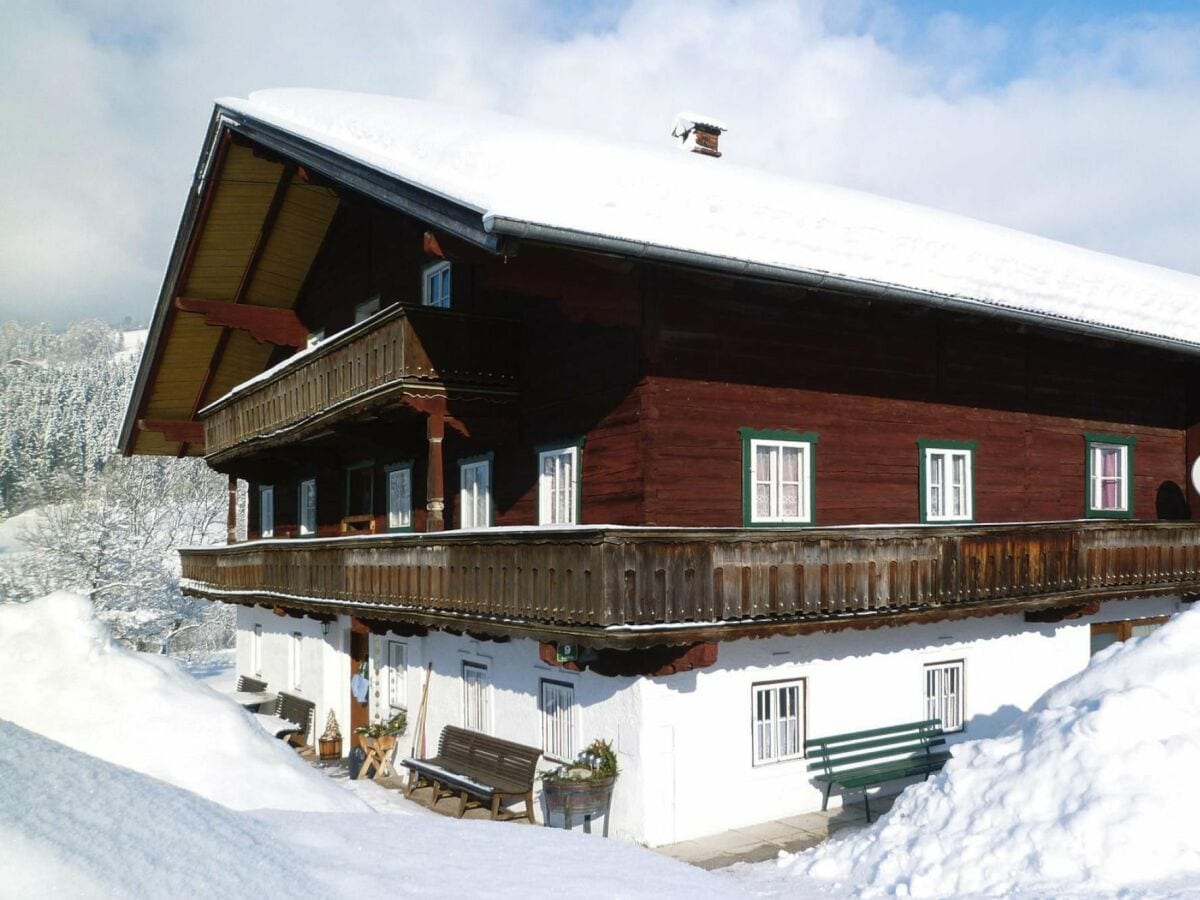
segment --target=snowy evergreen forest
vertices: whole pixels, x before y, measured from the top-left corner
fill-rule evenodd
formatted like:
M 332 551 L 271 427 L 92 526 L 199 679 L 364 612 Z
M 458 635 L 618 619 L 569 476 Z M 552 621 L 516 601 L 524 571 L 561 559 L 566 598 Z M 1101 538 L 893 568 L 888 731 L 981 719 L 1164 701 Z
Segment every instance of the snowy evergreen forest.
M 90 320 L 73 323 L 63 332 L 54 332 L 44 325 L 0 324 L 0 601 L 22 602 L 60 588 L 87 593 L 116 638 L 133 647 L 195 653 L 223 647 L 233 639 L 231 615 L 217 605 L 182 597 L 176 547 L 214 542 L 225 537 L 225 481 L 198 461 L 151 457 L 123 458 L 116 453 L 116 440 L 140 358 L 142 332 L 121 332 L 101 322 Z

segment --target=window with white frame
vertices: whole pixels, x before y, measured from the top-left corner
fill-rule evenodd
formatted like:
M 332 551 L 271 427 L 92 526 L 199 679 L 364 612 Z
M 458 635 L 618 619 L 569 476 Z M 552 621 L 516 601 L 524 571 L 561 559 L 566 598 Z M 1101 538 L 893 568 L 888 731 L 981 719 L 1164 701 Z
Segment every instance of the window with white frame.
M 578 524 L 578 495 L 580 487 L 579 468 L 579 449 L 578 445 L 539 451 L 539 525 Z
M 973 442 L 944 443 L 919 441 L 918 445 L 921 455 L 923 495 L 922 500 L 922 520 L 926 522 L 968 522 L 973 520 Z
M 272 537 L 274 533 L 274 486 L 265 485 L 259 487 L 259 512 L 260 536 L 264 538 Z
M 815 435 L 790 435 L 786 437 L 768 432 L 754 432 L 743 428 L 743 453 L 745 466 L 746 524 L 812 524 L 812 494 Z
M 1132 453 L 1135 439 L 1113 436 L 1087 435 L 1087 456 L 1088 494 L 1086 511 L 1089 516 L 1108 517 L 1127 517 L 1132 515 Z
M 422 304 L 427 306 L 443 308 L 449 308 L 451 304 L 451 279 L 452 273 L 451 262 L 443 261 L 425 267 L 423 271 Z
M 370 299 L 361 303 L 357 304 L 355 308 L 354 319 L 355 324 L 363 321 L 378 312 L 381 307 L 381 299 L 379 295 L 376 295 Z
M 488 527 L 491 523 L 491 461 L 487 458 L 461 462 L 460 467 L 460 527 L 465 528 L 479 528 Z
M 388 675 L 388 701 L 390 708 L 399 709 L 407 709 L 407 646 L 404 642 L 394 641 L 388 641 L 387 645 Z
M 299 533 L 303 536 L 316 534 L 317 524 L 317 512 L 316 479 L 308 479 L 300 483 L 298 500 L 299 508 Z
M 943 731 L 958 731 L 963 729 L 965 708 L 964 683 L 964 662 L 960 660 L 924 665 L 924 702 L 926 719 L 940 719 Z
M 289 646 L 289 662 L 290 684 L 292 689 L 300 691 L 302 682 L 302 648 L 303 638 L 301 632 L 293 632 Z
M 540 680 L 540 702 L 542 721 L 543 750 L 547 758 L 561 762 L 573 761 L 577 752 L 576 743 L 574 686 L 568 683 L 545 679 Z
M 410 463 L 387 469 L 388 528 L 395 530 L 412 528 L 412 467 Z
M 463 727 L 480 732 L 491 733 L 491 706 L 489 668 L 483 663 L 465 662 L 462 665 L 462 676 L 464 691 L 464 706 Z
M 256 624 L 253 629 L 251 641 L 251 668 L 255 675 L 262 675 L 262 647 L 263 633 L 261 624 Z
M 753 722 L 753 765 L 777 762 L 804 756 L 804 729 L 805 683 L 803 679 L 757 684 L 752 686 Z

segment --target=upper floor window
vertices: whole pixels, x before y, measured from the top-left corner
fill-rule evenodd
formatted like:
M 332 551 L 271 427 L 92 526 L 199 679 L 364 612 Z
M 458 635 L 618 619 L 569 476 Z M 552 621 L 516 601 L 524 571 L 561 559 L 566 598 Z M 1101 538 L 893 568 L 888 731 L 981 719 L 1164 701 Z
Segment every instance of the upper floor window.
M 482 528 L 490 526 L 492 517 L 491 456 L 461 461 L 460 466 L 460 527 L 465 528 Z
M 757 765 L 801 757 L 804 751 L 804 723 L 805 684 L 803 679 L 759 684 L 752 685 L 753 764 Z
M 778 431 L 760 431 L 744 428 L 741 432 L 743 444 L 743 504 L 745 525 L 808 524 L 813 523 L 813 493 L 816 434 Z
M 976 442 L 929 440 L 917 441 L 920 458 L 921 518 L 922 522 L 969 522 L 973 520 L 973 460 Z
M 300 483 L 298 494 L 299 518 L 299 534 L 303 536 L 315 535 L 317 527 L 317 512 L 316 479 L 308 479 Z
M 381 307 L 381 299 L 380 295 L 376 295 L 370 299 L 356 305 L 354 319 L 355 324 L 363 321 L 378 312 Z
M 1086 516 L 1091 517 L 1133 517 L 1132 481 L 1133 477 L 1133 452 L 1136 439 L 1131 437 L 1091 434 L 1085 434 L 1086 447 L 1085 468 L 1087 485 Z
M 357 517 L 368 516 L 373 513 L 374 468 L 372 462 L 364 462 L 348 467 L 347 472 L 347 494 L 346 513 L 347 517 Z
M 579 519 L 580 465 L 580 444 L 566 446 L 539 451 L 539 525 L 577 524 Z
M 403 463 L 387 468 L 387 494 L 388 526 L 389 530 L 403 530 L 412 528 L 412 463 Z
M 274 536 L 274 487 L 270 485 L 259 486 L 259 531 L 261 537 L 268 538 Z
M 422 304 L 427 306 L 449 308 L 451 304 L 451 284 L 452 270 L 451 263 L 447 261 L 441 261 L 425 267 L 423 271 Z

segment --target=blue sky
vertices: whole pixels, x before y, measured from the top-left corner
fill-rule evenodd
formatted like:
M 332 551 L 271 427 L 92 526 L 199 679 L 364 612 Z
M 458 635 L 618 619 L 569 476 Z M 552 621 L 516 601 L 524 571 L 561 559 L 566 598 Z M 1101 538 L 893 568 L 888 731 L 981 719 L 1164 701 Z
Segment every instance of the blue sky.
M 283 16 L 274 5 L 231 0 L 165 5 L 157 0 L 9 0 L 0 41 L 0 116 L 6 125 L 0 164 L 8 175 L 0 199 L 0 318 L 149 317 L 214 99 L 268 87 L 307 86 L 395 94 L 517 114 L 559 125 L 651 144 L 667 142 L 670 122 L 679 109 L 700 109 L 730 122 L 723 161 L 861 189 L 953 211 L 1113 253 L 1200 274 L 1200 172 L 1191 150 L 1200 144 L 1200 3 L 1165 3 L 887 0 L 629 0 L 603 4 L 578 0 L 349 0 L 334 12 L 320 0 L 292 0 Z

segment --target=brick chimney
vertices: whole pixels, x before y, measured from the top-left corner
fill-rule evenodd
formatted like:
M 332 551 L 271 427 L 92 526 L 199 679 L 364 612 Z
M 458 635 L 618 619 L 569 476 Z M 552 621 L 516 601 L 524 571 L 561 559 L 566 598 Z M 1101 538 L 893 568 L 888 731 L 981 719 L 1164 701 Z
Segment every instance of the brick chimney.
M 684 112 L 677 115 L 673 126 L 672 135 L 681 139 L 681 149 L 717 158 L 722 155 L 718 148 L 719 137 L 727 128 L 722 122 L 714 117 Z

